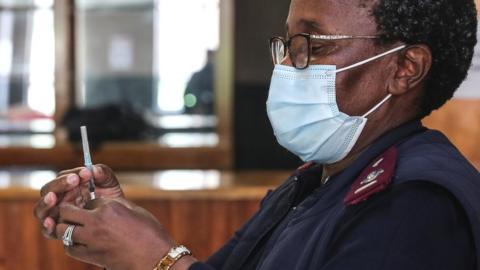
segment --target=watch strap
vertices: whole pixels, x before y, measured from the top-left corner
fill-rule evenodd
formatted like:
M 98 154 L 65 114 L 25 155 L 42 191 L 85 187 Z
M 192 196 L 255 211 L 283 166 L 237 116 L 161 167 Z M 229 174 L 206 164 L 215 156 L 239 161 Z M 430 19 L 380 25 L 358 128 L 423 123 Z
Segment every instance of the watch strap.
M 168 270 L 179 260 L 183 257 L 186 256 L 192 255 L 192 253 L 184 246 L 182 245 L 171 248 L 170 250 L 157 264 L 153 269 L 154 270 Z

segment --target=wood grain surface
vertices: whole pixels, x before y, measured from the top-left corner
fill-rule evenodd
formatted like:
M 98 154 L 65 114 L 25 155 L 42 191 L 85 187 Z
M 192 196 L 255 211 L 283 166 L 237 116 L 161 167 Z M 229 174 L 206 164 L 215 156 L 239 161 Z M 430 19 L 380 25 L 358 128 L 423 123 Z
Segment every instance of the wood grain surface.
M 233 201 L 211 200 L 207 201 L 203 200 L 137 200 L 136 203 L 153 213 L 178 242 L 190 248 L 197 258 L 205 259 L 225 243 L 240 226 L 257 210 L 259 200 L 239 200 Z M 0 202 L 0 269 L 17 270 L 34 269 L 43 270 L 86 270 L 98 268 L 74 260 L 64 255 L 63 246 L 59 241 L 47 240 L 42 236 L 37 222 L 32 215 L 32 210 L 35 204 L 34 200 L 12 200 Z M 159 259 L 165 254 L 158 254 Z
M 155 215 L 177 242 L 185 245 L 190 248 L 197 258 L 204 260 L 226 242 L 233 234 L 257 209 L 260 201 L 269 189 L 279 184 L 288 177 L 289 172 L 281 171 L 254 171 L 250 172 L 220 172 L 218 187 L 187 191 L 163 190 L 153 184 L 157 173 L 119 173 L 118 177 L 123 183 L 126 196 Z M 10 185 L 0 189 L 0 270 L 23 270 L 27 269 L 46 270 L 92 270 L 98 268 L 73 260 L 65 255 L 62 244 L 58 241 L 45 239 L 41 234 L 39 225 L 32 212 L 36 202 L 39 198 L 38 183 L 32 184 L 34 177 L 28 174 L 21 174 L 16 176 L 12 173 Z M 185 178 L 178 181 L 189 181 Z M 164 254 L 159 254 L 159 259 Z
M 428 127 L 442 131 L 471 162 L 480 170 L 480 100 L 464 100 L 456 99 L 449 102 L 442 108 L 424 120 L 424 124 Z

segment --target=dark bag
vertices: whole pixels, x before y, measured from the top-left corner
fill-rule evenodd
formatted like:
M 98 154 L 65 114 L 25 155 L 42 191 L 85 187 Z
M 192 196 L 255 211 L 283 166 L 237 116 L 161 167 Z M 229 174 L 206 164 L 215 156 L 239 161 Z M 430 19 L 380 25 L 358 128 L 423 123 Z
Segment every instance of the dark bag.
M 71 108 L 64 116 L 62 122 L 62 126 L 66 128 L 68 135 L 68 139 L 72 142 L 81 142 L 80 126 L 87 126 L 89 141 L 92 148 L 99 147 L 104 141 L 114 141 L 137 140 L 145 138 L 152 128 L 142 116 L 131 107 L 127 105 L 111 104 L 93 108 Z

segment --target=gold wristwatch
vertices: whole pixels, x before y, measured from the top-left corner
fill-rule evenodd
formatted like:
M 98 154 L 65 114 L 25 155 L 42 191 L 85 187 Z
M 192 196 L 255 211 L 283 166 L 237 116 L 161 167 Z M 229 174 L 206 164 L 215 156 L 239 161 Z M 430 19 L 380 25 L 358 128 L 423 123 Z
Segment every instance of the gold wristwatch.
M 180 259 L 185 256 L 192 255 L 192 254 L 185 246 L 181 245 L 176 247 L 171 248 L 169 252 L 163 257 L 153 269 L 154 270 L 168 270 Z

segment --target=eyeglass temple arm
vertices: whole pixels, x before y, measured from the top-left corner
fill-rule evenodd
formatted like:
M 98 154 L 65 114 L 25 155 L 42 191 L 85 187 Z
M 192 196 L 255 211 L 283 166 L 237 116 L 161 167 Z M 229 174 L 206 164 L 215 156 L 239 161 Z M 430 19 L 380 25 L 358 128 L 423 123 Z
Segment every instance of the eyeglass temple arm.
M 379 36 L 365 35 L 356 36 L 348 35 L 310 35 L 310 37 L 314 39 L 331 40 L 350 39 L 376 39 L 380 38 Z

